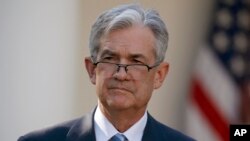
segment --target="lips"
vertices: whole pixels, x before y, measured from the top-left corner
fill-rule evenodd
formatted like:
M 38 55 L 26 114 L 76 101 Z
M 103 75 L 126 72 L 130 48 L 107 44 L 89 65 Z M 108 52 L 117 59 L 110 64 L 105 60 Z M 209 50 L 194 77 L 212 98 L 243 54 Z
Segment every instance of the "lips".
M 114 79 L 108 79 L 105 83 L 108 89 L 111 90 L 125 91 L 130 93 L 134 93 L 135 92 L 135 88 L 133 84 L 134 83 L 128 82 L 124 82 L 118 81 Z
M 121 87 L 111 87 L 108 89 L 114 90 L 118 90 L 125 91 L 131 93 L 133 92 L 129 89 Z

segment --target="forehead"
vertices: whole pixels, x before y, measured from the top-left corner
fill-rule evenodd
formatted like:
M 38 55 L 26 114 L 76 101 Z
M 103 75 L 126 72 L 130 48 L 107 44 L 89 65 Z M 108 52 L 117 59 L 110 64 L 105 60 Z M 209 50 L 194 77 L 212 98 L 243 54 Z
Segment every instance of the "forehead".
M 111 32 L 105 36 L 101 38 L 101 45 L 99 53 L 100 54 L 107 51 L 104 50 L 109 50 L 117 54 L 127 56 L 133 54 L 139 54 L 143 55 L 148 58 L 155 57 L 155 38 L 153 33 L 148 27 L 140 26 L 142 25 L 137 25 L 135 26 L 134 26 L 123 29 L 116 30 Z

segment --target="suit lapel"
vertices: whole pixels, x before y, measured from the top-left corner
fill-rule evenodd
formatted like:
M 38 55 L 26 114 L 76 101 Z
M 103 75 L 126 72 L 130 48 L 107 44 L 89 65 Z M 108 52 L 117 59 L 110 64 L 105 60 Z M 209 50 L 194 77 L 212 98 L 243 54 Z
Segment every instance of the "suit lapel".
M 158 131 L 155 126 L 155 122 L 152 116 L 148 113 L 148 117 L 147 121 L 146 126 L 143 133 L 142 141 L 149 141 L 158 140 L 157 131 Z
M 94 127 L 94 123 L 93 116 L 94 118 L 95 108 L 93 111 L 82 118 L 74 124 L 70 130 L 67 135 L 67 141 L 94 141 L 96 140 L 95 135 Z

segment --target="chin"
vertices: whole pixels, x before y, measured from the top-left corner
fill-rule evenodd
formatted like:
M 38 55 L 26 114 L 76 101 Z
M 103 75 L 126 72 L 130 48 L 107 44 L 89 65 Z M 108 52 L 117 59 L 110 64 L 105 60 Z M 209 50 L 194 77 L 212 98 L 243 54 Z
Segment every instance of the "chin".
M 127 109 L 131 107 L 132 107 L 132 103 L 131 103 L 127 101 L 115 100 L 116 101 L 113 100 L 111 101 L 107 101 L 107 104 L 110 108 L 118 110 L 122 110 Z

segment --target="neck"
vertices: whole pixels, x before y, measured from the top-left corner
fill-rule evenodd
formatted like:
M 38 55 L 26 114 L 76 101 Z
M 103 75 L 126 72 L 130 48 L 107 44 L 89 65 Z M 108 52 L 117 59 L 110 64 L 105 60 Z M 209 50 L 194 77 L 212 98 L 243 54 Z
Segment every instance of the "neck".
M 138 110 L 139 109 L 132 109 L 120 110 L 122 109 L 117 110 L 104 107 L 103 105 L 99 103 L 99 106 L 101 111 L 104 115 L 112 124 L 118 131 L 122 133 L 129 129 L 132 126 L 143 117 L 144 113 L 145 113 L 146 107 L 142 109 Z

